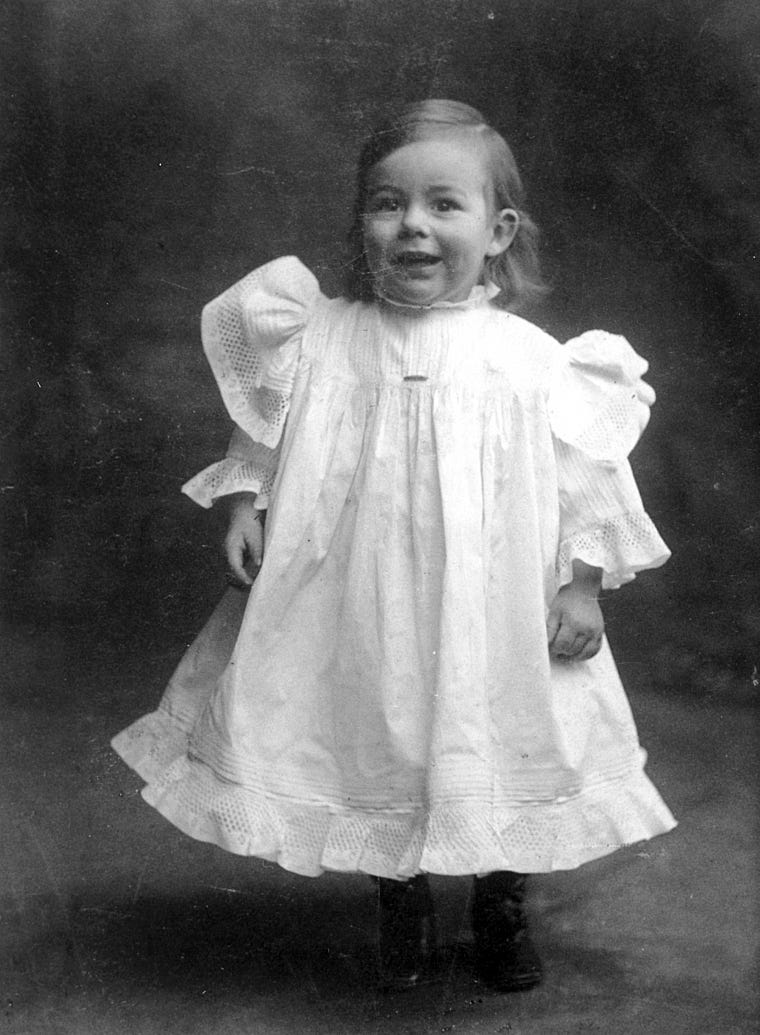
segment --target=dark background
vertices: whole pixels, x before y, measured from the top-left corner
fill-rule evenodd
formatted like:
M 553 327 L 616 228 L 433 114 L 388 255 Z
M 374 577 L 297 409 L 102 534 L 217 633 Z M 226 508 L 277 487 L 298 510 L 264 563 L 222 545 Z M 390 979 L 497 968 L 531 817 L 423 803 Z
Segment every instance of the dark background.
M 758 699 L 760 431 L 760 5 L 754 0 L 58 0 L 1 0 L 0 9 L 2 340 L 0 379 L 3 640 L 0 649 L 0 1027 L 11 1035 L 192 1035 L 210 1032 L 518 1032 L 524 1035 L 602 1031 L 674 1035 L 755 1030 L 758 1013 Z M 681 823 L 674 833 L 572 871 L 532 881 L 530 920 L 546 965 L 546 985 L 523 997 L 485 997 L 472 981 L 468 953 L 468 881 L 434 880 L 442 942 L 454 952 L 445 983 L 390 1001 L 374 995 L 374 910 L 370 886 L 361 875 L 326 874 L 316 882 L 188 840 L 138 799 L 139 780 L 110 751 L 109 737 L 155 705 L 173 666 L 224 588 L 223 507 L 204 512 L 178 492 L 183 481 L 224 452 L 230 426 L 199 346 L 200 307 L 255 265 L 291 251 L 315 269 L 327 293 L 338 292 L 357 147 L 383 103 L 450 95 L 480 107 L 513 143 L 544 238 L 545 267 L 555 290 L 534 318 L 563 339 L 594 326 L 625 334 L 648 359 L 659 401 L 633 462 L 645 500 L 675 557 L 606 600 L 607 623 L 656 784 Z
M 99 649 L 164 645 L 170 653 L 191 639 L 223 588 L 222 509 L 206 514 L 179 494 L 180 483 L 224 452 L 229 425 L 199 347 L 198 318 L 202 304 L 259 263 L 294 252 L 316 271 L 327 293 L 338 293 L 356 152 L 380 105 L 432 96 L 452 96 L 479 107 L 511 140 L 529 190 L 530 208 L 543 232 L 545 265 L 555 291 L 532 317 L 562 338 L 596 326 L 626 335 L 649 360 L 659 403 L 633 462 L 648 508 L 675 554 L 667 568 L 643 576 L 606 605 L 610 632 L 622 665 L 645 665 L 654 685 L 679 692 L 742 699 L 756 697 L 758 597 L 760 226 L 760 9 L 755 1 L 567 0 L 62 0 L 5 0 L 0 20 L 4 58 L 2 409 L 5 423 L 2 488 L 5 615 L 16 629 L 67 636 Z

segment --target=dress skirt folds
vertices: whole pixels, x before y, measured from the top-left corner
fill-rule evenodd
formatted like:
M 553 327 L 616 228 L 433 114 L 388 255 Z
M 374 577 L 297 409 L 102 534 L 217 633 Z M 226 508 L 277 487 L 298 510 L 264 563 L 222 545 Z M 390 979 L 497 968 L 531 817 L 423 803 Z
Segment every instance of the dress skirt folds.
M 668 551 L 642 507 L 627 457 L 646 423 L 653 394 L 641 378 L 647 366 L 622 338 L 592 331 L 563 346 L 534 326 L 491 305 L 488 290 L 477 287 L 467 302 L 420 309 L 326 299 L 299 260 L 285 257 L 249 275 L 203 310 L 203 342 L 235 428 L 228 456 L 187 483 L 184 490 L 204 507 L 231 491 L 251 491 L 268 510 L 265 560 L 250 594 L 230 588 L 183 659 L 157 709 L 114 738 L 115 749 L 145 780 L 144 798 L 187 834 L 239 854 L 260 856 L 306 876 L 330 870 L 362 871 L 384 877 L 566 869 L 672 828 L 674 820 L 646 775 L 634 722 L 608 646 L 586 663 L 555 663 L 548 658 L 546 612 L 560 586 L 570 581 L 575 558 L 603 569 L 607 589 L 667 560 Z

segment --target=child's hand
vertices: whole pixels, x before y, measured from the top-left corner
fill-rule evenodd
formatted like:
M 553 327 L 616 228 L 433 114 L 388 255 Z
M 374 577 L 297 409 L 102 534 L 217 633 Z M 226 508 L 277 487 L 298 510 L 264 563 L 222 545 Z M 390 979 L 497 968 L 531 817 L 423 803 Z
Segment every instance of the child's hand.
M 560 589 L 549 610 L 547 621 L 547 631 L 550 655 L 557 660 L 580 661 L 593 657 L 600 649 L 604 628 L 604 621 L 597 597 L 601 581 L 601 571 L 575 561 L 573 581 Z
M 225 541 L 225 553 L 232 574 L 239 583 L 250 586 L 262 563 L 264 548 L 264 512 L 255 508 L 255 495 L 251 493 L 239 493 L 231 497 L 231 507 L 230 522 Z

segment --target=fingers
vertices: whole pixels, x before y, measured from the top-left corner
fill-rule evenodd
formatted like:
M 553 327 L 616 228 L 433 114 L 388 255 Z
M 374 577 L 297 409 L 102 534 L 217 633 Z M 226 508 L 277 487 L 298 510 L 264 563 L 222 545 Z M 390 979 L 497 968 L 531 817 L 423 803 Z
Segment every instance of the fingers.
M 248 500 L 236 500 L 232 507 L 230 523 L 225 541 L 225 553 L 231 574 L 230 578 L 234 585 L 251 586 L 263 561 L 264 545 L 264 519 L 263 512 L 257 509 Z
M 564 637 L 560 634 L 550 646 L 550 655 L 557 660 L 571 661 L 575 662 L 588 660 L 596 655 L 601 648 L 602 636 L 588 636 L 581 634 L 571 638 L 570 636 Z
M 561 659 L 567 659 L 575 656 L 582 647 L 586 639 L 576 625 L 562 609 L 551 609 L 547 622 L 547 629 L 555 627 L 554 636 L 549 638 L 550 652 L 551 656 Z
M 250 586 L 263 561 L 263 531 L 259 522 L 254 522 L 245 528 L 235 527 L 231 528 L 225 540 L 225 552 L 230 571 L 234 579 L 243 585 Z
M 234 535 L 230 534 L 225 541 L 225 552 L 232 579 L 243 585 L 250 586 L 253 580 L 245 569 L 245 562 L 247 558 L 247 552 L 244 538 L 240 535 Z
M 547 619 L 547 638 L 550 649 L 554 647 L 555 640 L 560 628 L 560 615 L 554 610 L 550 610 Z
M 602 641 L 602 631 L 577 630 L 574 624 L 561 615 L 550 613 L 547 619 L 547 632 L 549 639 L 550 656 L 558 660 L 571 661 L 582 661 L 587 660 L 596 655 L 600 649 Z
M 569 623 L 560 621 L 559 628 L 552 644 L 553 654 L 558 657 L 567 657 L 572 656 L 576 649 L 576 642 L 579 638 L 579 636 Z
M 572 660 L 577 661 L 583 661 L 588 660 L 596 655 L 600 650 L 602 642 L 602 636 L 589 638 Z
M 558 636 L 551 647 L 550 652 L 551 656 L 559 660 L 575 660 L 576 656 L 582 647 L 582 641 L 578 638 L 562 638 Z
M 601 647 L 604 629 L 604 620 L 597 598 L 591 596 L 582 588 L 578 589 L 574 582 L 561 588 L 551 606 L 547 619 L 547 632 L 550 656 L 558 660 L 573 661 L 584 661 L 594 656 Z
M 263 560 L 263 532 L 261 523 L 257 522 L 245 535 L 246 547 L 249 560 L 255 569 L 260 568 Z

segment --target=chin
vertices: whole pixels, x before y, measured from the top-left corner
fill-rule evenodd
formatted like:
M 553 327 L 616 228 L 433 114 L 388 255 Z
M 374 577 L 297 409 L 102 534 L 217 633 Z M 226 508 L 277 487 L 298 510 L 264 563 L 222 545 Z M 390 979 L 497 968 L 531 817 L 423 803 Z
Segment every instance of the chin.
M 404 304 L 419 305 L 430 305 L 444 298 L 444 292 L 434 290 L 428 285 L 421 284 L 417 285 L 400 285 L 394 284 L 381 287 L 382 293 L 392 301 Z
M 394 300 L 402 303 L 418 305 L 430 305 L 440 300 L 438 295 L 427 293 L 403 292 L 405 293 L 397 293 L 387 296 Z

